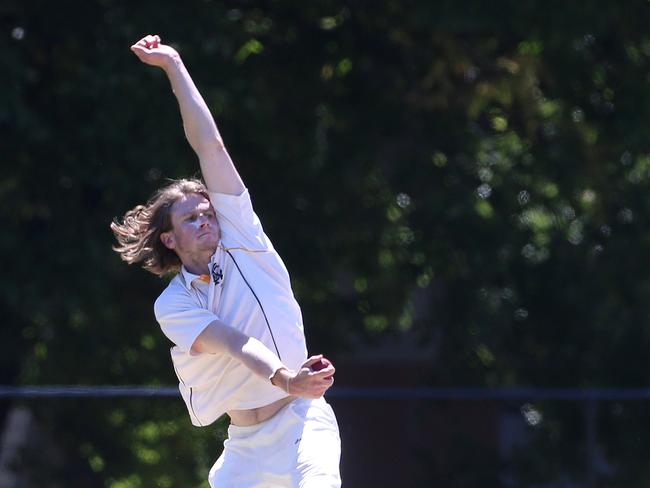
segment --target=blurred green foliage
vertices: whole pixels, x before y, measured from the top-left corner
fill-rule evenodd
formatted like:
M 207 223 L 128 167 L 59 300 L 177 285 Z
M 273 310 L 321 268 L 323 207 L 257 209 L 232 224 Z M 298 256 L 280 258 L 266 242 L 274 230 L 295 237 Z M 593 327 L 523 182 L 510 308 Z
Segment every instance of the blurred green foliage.
M 649 148 L 650 6 L 646 1 L 614 2 L 339 2 L 217 1 L 158 2 L 5 0 L 0 7 L 0 115 L 2 166 L 0 181 L 0 252 L 5 279 L 0 284 L 0 305 L 3 311 L 1 373 L 4 384 L 174 384 L 167 343 L 155 324 L 151 305 L 165 283 L 123 263 L 113 252 L 108 222 L 148 197 L 166 179 L 196 174 L 199 166 L 184 139 L 176 105 L 163 74 L 138 63 L 127 47 L 146 33 L 156 33 L 177 46 L 218 121 L 222 134 L 253 196 L 257 210 L 289 269 L 303 311 L 311 349 L 339 354 L 407 334 L 436 345 L 436 368 L 429 373 L 429 385 L 646 386 L 648 382 L 650 263 L 650 158 Z M 147 402 L 134 410 L 102 404 L 81 411 L 62 405 L 40 412 L 72 456 L 86 461 L 90 473 L 112 488 L 200 486 L 220 447 L 213 434 L 190 428 L 181 404 Z M 623 472 L 649 478 L 629 453 L 649 448 L 647 438 L 629 447 L 621 438 L 611 456 Z M 609 409 L 601 422 L 635 424 L 636 417 L 621 419 L 621 409 Z

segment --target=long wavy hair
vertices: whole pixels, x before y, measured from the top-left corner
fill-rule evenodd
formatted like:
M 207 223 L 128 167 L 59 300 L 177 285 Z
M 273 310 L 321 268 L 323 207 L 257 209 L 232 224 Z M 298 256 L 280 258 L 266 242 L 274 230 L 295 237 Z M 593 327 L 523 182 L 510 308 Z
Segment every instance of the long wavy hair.
M 110 227 L 114 234 L 118 243 L 113 249 L 120 255 L 121 259 L 130 264 L 141 263 L 144 269 L 159 276 L 179 271 L 182 264 L 177 254 L 163 244 L 160 238 L 161 233 L 172 230 L 171 213 L 171 208 L 176 201 L 187 194 L 200 194 L 209 200 L 208 192 L 203 182 L 197 179 L 182 179 L 173 181 L 168 185 L 158 190 L 145 205 L 139 205 L 128 211 L 121 220 L 116 218 L 111 222 Z

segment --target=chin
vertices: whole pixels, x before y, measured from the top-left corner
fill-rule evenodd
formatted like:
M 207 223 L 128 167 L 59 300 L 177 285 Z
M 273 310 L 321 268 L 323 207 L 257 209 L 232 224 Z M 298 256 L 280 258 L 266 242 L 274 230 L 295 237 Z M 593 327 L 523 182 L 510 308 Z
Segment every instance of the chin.
M 212 252 L 213 253 L 215 252 L 218 246 L 218 240 L 214 240 L 216 241 L 207 242 L 204 246 L 201 246 L 206 250 L 208 250 Z

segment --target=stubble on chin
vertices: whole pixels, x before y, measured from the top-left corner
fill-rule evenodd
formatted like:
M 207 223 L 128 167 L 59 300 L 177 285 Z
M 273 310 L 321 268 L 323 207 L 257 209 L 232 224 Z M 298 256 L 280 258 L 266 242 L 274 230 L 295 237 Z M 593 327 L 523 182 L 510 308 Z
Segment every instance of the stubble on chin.
M 205 246 L 201 246 L 207 251 L 210 251 L 211 254 L 215 254 L 213 253 L 216 252 L 220 240 L 219 237 L 215 237 L 217 238 L 212 238 L 208 240 L 205 242 Z

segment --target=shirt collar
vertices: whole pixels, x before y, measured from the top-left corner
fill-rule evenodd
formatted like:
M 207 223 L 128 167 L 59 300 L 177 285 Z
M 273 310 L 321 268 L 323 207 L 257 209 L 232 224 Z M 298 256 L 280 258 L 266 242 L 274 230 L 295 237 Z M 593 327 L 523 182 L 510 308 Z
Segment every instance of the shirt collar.
M 190 272 L 183 266 L 181 268 L 181 274 L 183 278 L 184 283 L 187 289 L 191 289 L 193 281 L 199 279 L 200 281 L 200 275 L 195 274 Z
M 188 271 L 183 264 L 181 267 L 181 273 L 184 284 L 188 290 L 191 289 L 193 281 L 200 278 L 201 275 L 194 274 Z M 210 263 L 211 267 L 216 254 L 223 248 L 220 240 L 214 255 L 212 257 Z

